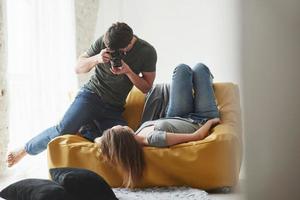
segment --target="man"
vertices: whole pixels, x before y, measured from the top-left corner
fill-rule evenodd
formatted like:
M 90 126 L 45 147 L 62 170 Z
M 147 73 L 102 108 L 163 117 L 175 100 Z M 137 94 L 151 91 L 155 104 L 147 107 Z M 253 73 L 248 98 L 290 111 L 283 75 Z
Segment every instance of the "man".
M 157 57 L 155 49 L 150 44 L 134 35 L 132 29 L 125 23 L 117 22 L 110 27 L 103 36 L 102 36 L 84 53 L 79 57 L 76 69 L 77 74 L 88 72 L 95 67 L 95 73 L 88 82 L 81 89 L 73 102 L 58 125 L 49 128 L 44 131 L 27 142 L 24 147 L 18 150 L 10 152 L 7 159 L 8 166 L 11 167 L 28 154 L 35 155 L 41 152 L 47 148 L 47 144 L 55 137 L 65 134 L 75 134 L 83 127 L 88 124 L 92 124 L 96 123 L 99 134 L 103 131 L 116 125 L 126 125 L 126 121 L 122 117 L 122 113 L 124 109 L 125 100 L 133 85 L 144 93 L 148 92 L 152 86 L 155 78 L 155 74 Z M 86 135 L 88 139 L 92 140 L 99 135 Z

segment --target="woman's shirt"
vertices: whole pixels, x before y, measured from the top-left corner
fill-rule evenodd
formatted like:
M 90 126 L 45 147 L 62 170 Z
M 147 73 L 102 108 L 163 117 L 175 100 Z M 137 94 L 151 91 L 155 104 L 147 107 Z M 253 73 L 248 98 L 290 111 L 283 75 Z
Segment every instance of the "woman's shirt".
M 195 123 L 192 119 L 191 119 L 175 117 L 173 118 L 164 118 L 143 123 L 140 127 L 136 132 L 136 134 L 141 135 L 147 138 L 147 139 L 149 146 L 160 147 L 166 147 L 168 146 L 166 140 L 166 134 L 167 132 L 171 133 L 175 133 L 188 134 L 192 133 L 199 129 L 202 125 L 202 124 Z

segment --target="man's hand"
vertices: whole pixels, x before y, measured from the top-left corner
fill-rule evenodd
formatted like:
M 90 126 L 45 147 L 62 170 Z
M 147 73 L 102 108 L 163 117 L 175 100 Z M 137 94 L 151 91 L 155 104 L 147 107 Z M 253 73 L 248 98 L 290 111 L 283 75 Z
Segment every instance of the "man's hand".
M 91 57 L 90 58 L 86 52 L 79 56 L 75 70 L 77 74 L 85 73 L 88 72 L 99 63 L 105 63 L 109 62 L 111 57 L 110 53 L 108 49 L 102 49 L 99 54 L 97 54 Z
M 105 63 L 109 62 L 111 58 L 110 51 L 107 49 L 102 49 L 100 53 L 97 55 L 97 59 L 99 63 Z
M 111 67 L 111 71 L 112 73 L 117 75 L 122 74 L 127 74 L 131 72 L 132 72 L 129 66 L 122 60 L 121 59 L 122 65 L 121 67 Z
M 134 73 L 128 65 L 122 60 L 121 59 L 122 65 L 121 67 L 111 67 L 111 69 L 110 69 L 112 73 L 117 75 L 120 74 L 125 74 L 136 87 L 144 93 L 146 93 L 151 89 L 153 82 L 155 78 L 155 72 L 141 72 L 142 76 L 140 76 Z

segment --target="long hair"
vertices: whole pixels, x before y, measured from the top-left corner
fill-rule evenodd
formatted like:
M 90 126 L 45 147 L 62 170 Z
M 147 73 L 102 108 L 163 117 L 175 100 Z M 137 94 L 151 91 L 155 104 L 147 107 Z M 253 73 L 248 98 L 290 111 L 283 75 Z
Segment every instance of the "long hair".
M 144 156 L 142 147 L 135 139 L 131 129 L 120 126 L 105 130 L 99 142 L 99 147 L 101 150 L 102 154 L 111 164 L 115 164 L 121 167 L 123 174 L 123 185 L 128 188 L 128 187 L 132 187 L 140 181 L 143 175 L 143 171 L 145 166 Z

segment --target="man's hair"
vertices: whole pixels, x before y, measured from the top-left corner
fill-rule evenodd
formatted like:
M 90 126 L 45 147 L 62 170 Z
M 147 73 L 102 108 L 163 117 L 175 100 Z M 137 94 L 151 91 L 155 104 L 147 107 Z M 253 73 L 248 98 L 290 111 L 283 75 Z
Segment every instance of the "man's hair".
M 113 165 L 120 166 L 122 170 L 123 174 L 123 185 L 126 187 L 133 187 L 140 182 L 143 175 L 143 171 L 145 167 L 145 163 L 143 150 L 141 145 L 135 140 L 134 135 L 131 131 L 122 127 L 112 128 L 105 131 L 104 132 L 98 144 L 103 156 L 107 161 Z
M 116 50 L 121 48 L 125 48 L 131 41 L 133 37 L 133 31 L 126 23 L 119 22 L 112 24 L 112 25 L 106 32 L 104 36 L 104 42 L 107 47 L 113 50 Z

